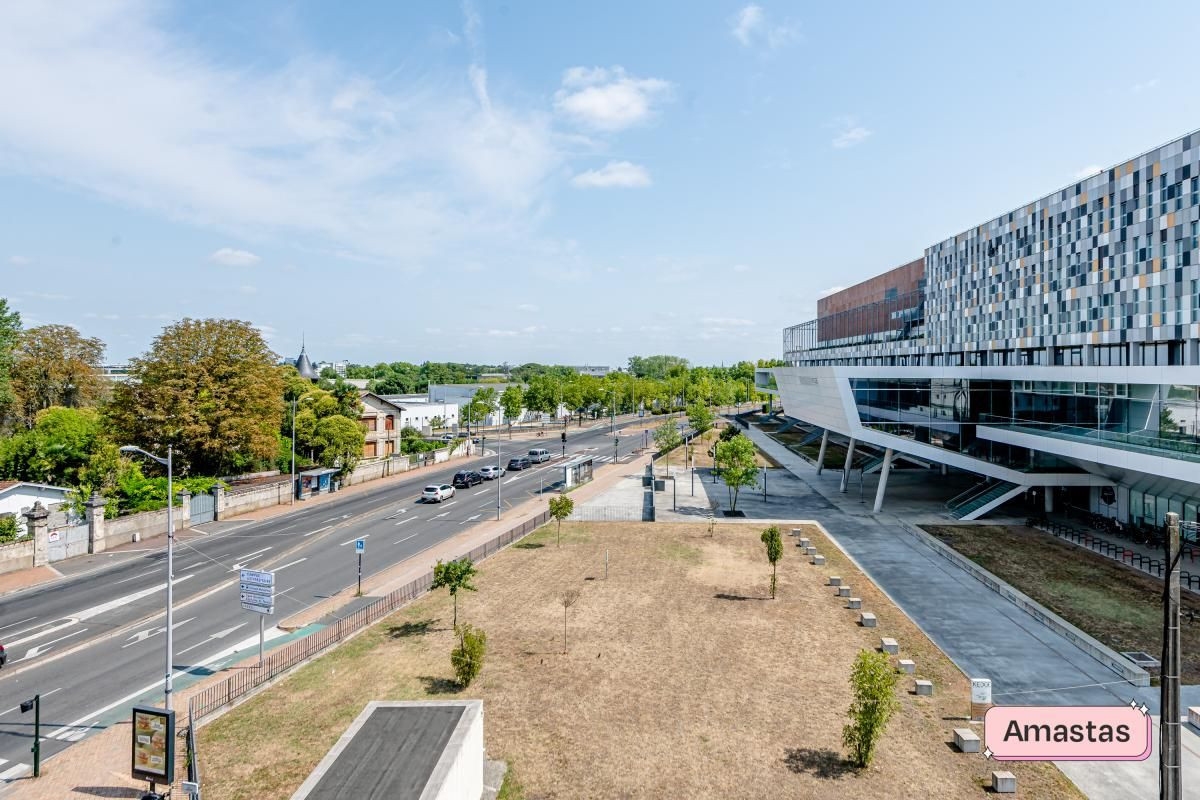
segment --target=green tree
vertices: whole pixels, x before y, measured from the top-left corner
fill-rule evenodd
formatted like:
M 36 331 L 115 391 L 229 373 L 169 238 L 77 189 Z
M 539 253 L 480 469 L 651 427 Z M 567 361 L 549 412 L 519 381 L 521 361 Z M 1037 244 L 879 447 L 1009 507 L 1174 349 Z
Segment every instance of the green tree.
M 18 524 L 15 516 L 11 514 L 0 515 L 0 544 L 11 542 L 17 538 L 18 530 Z
M 673 369 L 681 368 L 686 369 L 688 365 L 688 361 L 682 357 L 666 355 L 656 355 L 647 357 L 631 356 L 628 360 L 628 368 L 630 373 L 639 378 L 649 378 L 661 380 L 669 375 Z
M 478 572 L 470 558 L 464 557 L 458 560 L 446 562 L 439 560 L 434 568 L 434 578 L 430 591 L 442 588 L 447 588 L 454 602 L 453 625 L 457 629 L 457 594 L 461 591 L 477 591 L 470 581 Z
M 0 441 L 0 478 L 29 481 L 91 491 L 112 480 L 112 476 L 104 474 L 116 467 L 116 449 L 105 435 L 101 418 L 97 410 L 54 407 L 38 412 L 32 429 Z
M 665 453 L 677 447 L 681 444 L 682 439 L 677 426 L 675 420 L 666 420 L 656 428 L 653 437 L 656 445 L 660 453 Z
M 714 415 L 704 403 L 697 401 L 688 406 L 687 412 L 689 423 L 693 429 L 699 433 L 705 432 L 711 428 L 714 420 Z
M 352 471 L 362 455 L 365 435 L 360 423 L 339 414 L 335 414 L 319 419 L 316 423 L 312 439 L 313 443 L 320 453 L 319 460 L 324 467 L 340 467 L 339 477 L 347 475 Z
M 471 400 L 463 406 L 464 417 L 469 424 L 482 424 L 488 414 L 494 411 L 497 405 L 497 394 L 495 389 L 491 387 L 477 389 Z
M 501 395 L 499 401 L 501 407 L 506 418 L 511 421 L 519 417 L 524 406 L 524 400 L 523 391 L 520 386 L 514 384 L 507 387 Z
M 464 688 L 468 687 L 481 671 L 486 653 L 486 633 L 465 623 L 460 626 L 456 626 L 455 630 L 459 637 L 459 645 L 451 652 L 451 661 L 458 683 Z
M 755 449 L 753 443 L 744 436 L 738 436 L 726 441 L 718 441 L 715 450 L 715 464 L 720 468 L 720 477 L 727 487 L 731 511 L 735 510 L 738 497 L 742 488 L 756 485 L 758 472 L 755 462 Z
M 900 707 L 895 695 L 897 676 L 886 653 L 863 650 L 859 652 L 851 672 L 850 683 L 854 697 L 848 712 L 850 720 L 843 730 L 843 742 L 850 752 L 851 761 L 861 769 L 869 766 L 874 756 L 878 742 L 888 721 Z
M 107 382 L 100 376 L 105 346 L 99 339 L 82 337 L 75 328 L 65 325 L 44 325 L 27 329 L 20 334 L 14 352 L 11 372 L 13 388 L 21 421 L 26 427 L 32 427 L 38 412 L 52 406 L 78 407 L 98 405 L 106 394 Z
M 573 511 L 574 505 L 572 498 L 563 495 L 555 497 L 551 497 L 548 502 L 550 516 L 557 521 L 557 542 L 556 546 L 561 546 L 561 524 L 564 519 L 568 518 Z
M 13 352 L 21 331 L 21 321 L 19 313 L 10 309 L 5 298 L 0 297 L 0 430 L 4 429 L 15 402 L 15 396 L 11 384 L 11 371 L 13 364 Z
M 277 450 L 277 437 L 284 420 L 283 381 L 274 356 L 256 328 L 246 321 L 215 319 L 186 319 L 165 327 L 144 356 L 131 360 L 130 380 L 116 387 L 108 412 L 116 439 L 122 444 L 133 443 L 154 452 L 165 451 L 167 444 L 174 445 L 178 471 L 213 475 L 237 473 L 271 461 Z
M 775 600 L 777 583 L 777 562 L 781 559 L 783 552 L 783 547 L 780 530 L 775 524 L 764 529 L 760 537 L 765 546 L 767 558 L 772 567 L 772 573 L 770 583 L 771 598 Z

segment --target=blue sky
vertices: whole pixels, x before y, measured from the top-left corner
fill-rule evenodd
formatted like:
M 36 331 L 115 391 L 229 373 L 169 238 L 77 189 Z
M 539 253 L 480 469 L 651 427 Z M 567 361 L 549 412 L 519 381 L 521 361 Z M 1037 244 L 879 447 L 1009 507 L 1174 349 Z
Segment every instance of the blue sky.
M 926 4 L 417 2 L 252 4 L 91 0 L 75 3 L 12 3 L 0 8 L 0 291 L 30 323 L 68 323 L 107 342 L 112 362 L 139 354 L 168 319 L 232 315 L 259 324 L 278 353 L 293 354 L 304 331 L 311 354 L 321 359 L 621 363 L 632 353 L 671 352 L 705 364 L 779 355 L 781 327 L 812 317 L 821 294 L 920 256 L 926 245 L 1200 126 L 1192 54 L 1200 17 L 1188 3 L 1090 3 Z

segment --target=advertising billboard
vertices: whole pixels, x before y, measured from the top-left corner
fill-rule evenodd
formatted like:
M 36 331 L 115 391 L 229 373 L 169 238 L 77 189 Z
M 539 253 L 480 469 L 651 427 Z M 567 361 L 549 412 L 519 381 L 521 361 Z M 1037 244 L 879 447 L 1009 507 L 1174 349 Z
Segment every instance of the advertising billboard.
M 172 784 L 174 779 L 175 712 L 155 707 L 135 706 L 132 711 L 132 777 L 136 780 L 145 780 L 160 784 Z

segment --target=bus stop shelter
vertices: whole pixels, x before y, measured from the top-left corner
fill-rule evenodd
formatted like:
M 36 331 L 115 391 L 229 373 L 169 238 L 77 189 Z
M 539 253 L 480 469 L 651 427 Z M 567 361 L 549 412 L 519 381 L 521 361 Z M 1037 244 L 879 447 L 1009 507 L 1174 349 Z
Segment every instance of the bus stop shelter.
M 562 465 L 564 489 L 573 487 L 589 481 L 593 478 L 594 457 L 589 455 L 576 458 Z

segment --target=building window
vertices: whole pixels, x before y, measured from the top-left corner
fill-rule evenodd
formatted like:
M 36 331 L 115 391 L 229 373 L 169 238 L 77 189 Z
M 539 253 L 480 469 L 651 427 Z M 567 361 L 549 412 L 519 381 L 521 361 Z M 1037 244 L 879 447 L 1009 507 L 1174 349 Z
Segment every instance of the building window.
M 377 419 L 373 416 L 360 418 L 360 422 L 363 426 L 364 430 L 368 432 L 373 432 L 377 430 Z

